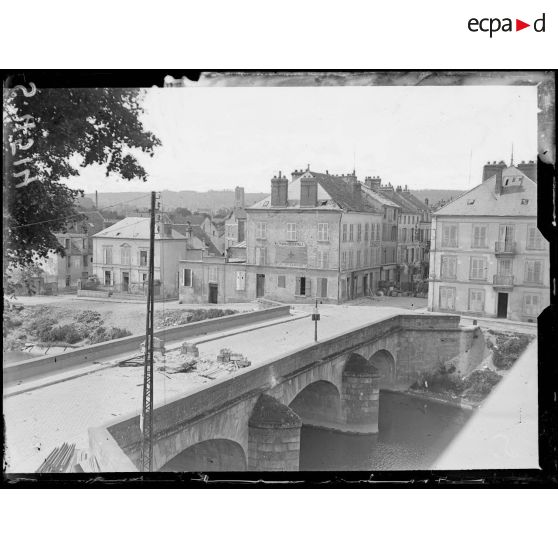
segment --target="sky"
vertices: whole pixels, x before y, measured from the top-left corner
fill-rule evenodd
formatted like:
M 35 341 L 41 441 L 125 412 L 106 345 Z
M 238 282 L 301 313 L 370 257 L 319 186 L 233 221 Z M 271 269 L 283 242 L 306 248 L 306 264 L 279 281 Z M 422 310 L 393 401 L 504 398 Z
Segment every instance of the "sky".
M 299 168 L 342 174 L 356 169 L 357 176 L 380 175 L 383 182 L 413 188 L 469 189 L 480 183 L 483 165 L 489 160 L 504 160 L 509 164 L 513 142 L 515 161 L 535 159 L 537 152 L 536 88 L 508 86 L 441 86 L 437 87 L 211 87 L 155 88 L 146 91 L 142 121 L 163 142 L 152 158 L 136 154 L 149 175 L 147 182 L 125 180 L 115 177 L 106 178 L 101 167 L 80 168 L 80 177 L 73 179 L 71 185 L 92 192 L 171 190 L 220 190 L 243 186 L 247 192 L 268 192 L 273 175 L 280 170 L 287 175 Z

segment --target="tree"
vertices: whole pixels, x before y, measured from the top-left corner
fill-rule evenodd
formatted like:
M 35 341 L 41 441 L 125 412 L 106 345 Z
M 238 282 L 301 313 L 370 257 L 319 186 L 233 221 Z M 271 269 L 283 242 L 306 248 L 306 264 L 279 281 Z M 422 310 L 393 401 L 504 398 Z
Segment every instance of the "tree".
M 106 88 L 76 89 L 25 89 L 20 86 L 12 90 L 5 90 L 3 118 L 4 128 L 4 223 L 5 271 L 7 266 L 25 266 L 47 256 L 50 250 L 65 256 L 64 247 L 59 244 L 55 235 L 66 232 L 68 227 L 85 217 L 76 207 L 76 200 L 83 195 L 83 191 L 69 188 L 63 181 L 79 174 L 79 168 L 97 164 L 105 166 L 107 176 L 114 173 L 129 181 L 137 177 L 145 182 L 147 175 L 132 151 L 139 150 L 153 156 L 154 148 L 162 143 L 157 137 L 145 129 L 139 117 L 142 113 L 142 90 Z

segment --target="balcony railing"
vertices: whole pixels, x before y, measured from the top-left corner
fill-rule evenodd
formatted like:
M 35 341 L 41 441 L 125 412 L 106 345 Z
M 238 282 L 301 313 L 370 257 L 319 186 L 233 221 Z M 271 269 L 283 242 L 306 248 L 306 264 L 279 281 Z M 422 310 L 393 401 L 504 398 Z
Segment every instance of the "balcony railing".
M 516 243 L 511 241 L 497 241 L 495 244 L 495 254 L 510 255 L 515 253 L 515 247 Z
M 493 285 L 496 287 L 513 287 L 514 282 L 513 279 L 513 275 L 508 275 L 496 274 L 493 278 Z

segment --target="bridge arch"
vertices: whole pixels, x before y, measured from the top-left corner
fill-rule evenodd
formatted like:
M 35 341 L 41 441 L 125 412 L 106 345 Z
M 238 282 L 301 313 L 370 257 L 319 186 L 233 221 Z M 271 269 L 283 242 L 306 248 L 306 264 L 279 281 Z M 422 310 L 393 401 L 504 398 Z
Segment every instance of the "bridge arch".
M 326 421 L 336 421 L 340 420 L 342 416 L 341 405 L 341 395 L 336 385 L 329 381 L 325 380 L 319 380 L 309 384 L 296 395 L 293 400 L 289 403 L 289 407 L 300 417 L 303 423 Z
M 188 447 L 167 462 L 158 470 L 165 472 L 200 471 L 204 472 L 209 471 L 243 471 L 247 469 L 246 456 L 244 450 L 240 444 L 228 439 L 217 438 L 199 442 Z
M 379 377 L 379 385 L 380 389 L 389 387 L 394 388 L 396 385 L 397 380 L 395 359 L 390 351 L 382 349 L 377 351 L 370 357 L 369 362 L 376 370 Z

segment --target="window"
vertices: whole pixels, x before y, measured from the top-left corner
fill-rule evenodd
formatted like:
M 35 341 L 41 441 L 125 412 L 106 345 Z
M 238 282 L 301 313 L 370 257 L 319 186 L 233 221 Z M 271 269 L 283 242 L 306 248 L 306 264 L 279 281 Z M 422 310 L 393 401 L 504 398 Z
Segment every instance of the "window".
M 318 296 L 322 298 L 327 298 L 328 294 L 328 279 L 326 278 L 318 278 L 317 280 L 317 284 L 319 292 L 318 291 Z
M 348 252 L 344 251 L 342 253 L 342 268 L 345 269 L 347 268 L 347 253 Z
M 392 226 L 391 235 L 391 239 L 392 241 L 396 241 L 397 239 L 397 226 Z
M 245 289 L 245 271 L 237 271 L 236 274 L 236 290 L 239 291 L 244 291 Z
M 78 256 L 74 256 L 72 257 L 71 258 L 72 264 L 72 268 L 75 269 L 80 269 L 81 267 L 82 258 Z
M 112 247 L 110 246 L 104 246 L 103 249 L 103 264 L 112 264 Z
M 498 263 L 498 274 L 501 275 L 505 275 L 509 276 L 512 275 L 512 260 L 510 259 L 500 259 Z
M 183 286 L 188 287 L 192 287 L 193 285 L 193 274 L 191 269 L 185 268 L 183 270 Z M 142 277 L 144 283 L 147 279 L 147 274 L 143 272 Z
M 487 248 L 487 225 L 473 225 L 472 244 L 472 248 Z
M 112 283 L 112 275 L 110 270 L 105 270 L 104 273 L 104 285 L 106 286 L 110 286 Z
M 317 267 L 327 269 L 329 266 L 329 252 L 325 250 L 318 250 L 317 255 Z
M 146 250 L 140 250 L 139 255 L 139 265 L 142 266 L 147 266 L 148 264 L 148 251 Z
M 209 282 L 216 283 L 218 282 L 218 269 L 215 267 L 209 267 L 208 272 L 208 278 Z
M 296 277 L 295 294 L 299 296 L 310 296 L 310 280 L 305 277 Z
M 368 266 L 368 249 L 365 249 L 363 252 L 363 254 L 364 262 L 363 262 L 365 267 Z
M 357 240 L 359 243 L 362 239 L 362 224 L 360 223 L 358 223 L 357 228 Z
M 65 241 L 65 249 L 66 251 L 70 251 L 71 245 L 71 240 L 70 238 L 66 238 Z
M 525 264 L 525 281 L 529 283 L 535 283 L 539 284 L 542 283 L 543 261 L 541 260 L 527 260 Z
M 267 237 L 267 223 L 265 222 L 256 222 L 256 238 L 259 239 L 266 239 Z
M 87 267 L 88 265 L 89 256 L 85 255 L 83 257 L 83 267 Z
M 142 283 L 146 283 L 148 280 L 148 274 L 146 273 L 141 273 L 141 279 Z
M 259 247 L 258 245 L 255 249 L 255 261 L 256 265 L 266 265 L 267 261 L 267 247 Z
M 329 232 L 328 223 L 318 223 L 318 241 L 328 241 L 329 239 Z
M 480 258 L 472 257 L 470 263 L 470 279 L 475 280 L 486 280 L 486 262 L 485 258 Z
M 297 227 L 296 223 L 287 223 L 287 240 L 290 241 L 296 241 L 297 239 Z
M 278 288 L 285 288 L 286 286 L 286 276 L 282 275 L 279 275 L 278 278 L 278 285 L 277 283 Z
M 354 226 L 355 225 L 351 224 L 349 226 L 349 240 L 351 243 L 354 239 Z
M 440 287 L 439 298 L 440 296 L 440 309 L 455 310 L 455 288 L 451 287 Z
M 543 249 L 543 237 L 538 230 L 536 226 L 528 226 L 527 237 L 527 249 Z
M 124 265 L 130 265 L 131 261 L 131 247 L 127 245 L 121 247 L 121 264 Z
M 369 224 L 367 223 L 365 224 L 364 235 L 364 241 L 367 242 L 369 238 Z
M 484 312 L 484 290 L 470 289 L 469 292 L 469 311 L 474 312 Z
M 343 224 L 342 233 L 342 240 L 343 242 L 347 242 L 347 224 Z
M 348 266 L 349 268 L 353 268 L 353 251 L 349 251 L 348 254 Z
M 402 241 L 405 242 L 407 241 L 407 229 L 402 229 L 401 233 L 402 235 Z
M 540 294 L 527 293 L 524 295 L 523 304 L 524 314 L 528 316 L 532 316 L 534 317 L 538 316 L 539 312 L 540 304 Z
M 457 225 L 444 224 L 442 230 L 442 247 L 458 247 L 457 232 Z
M 441 279 L 456 279 L 457 258 L 453 256 L 442 256 L 441 261 Z
M 356 253 L 356 267 L 360 267 L 361 265 L 361 252 L 359 249 Z

